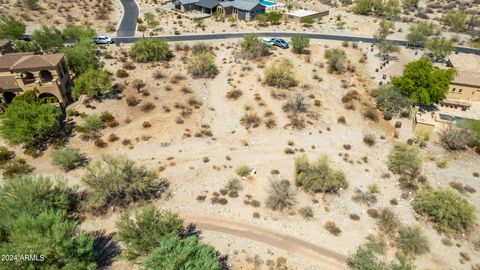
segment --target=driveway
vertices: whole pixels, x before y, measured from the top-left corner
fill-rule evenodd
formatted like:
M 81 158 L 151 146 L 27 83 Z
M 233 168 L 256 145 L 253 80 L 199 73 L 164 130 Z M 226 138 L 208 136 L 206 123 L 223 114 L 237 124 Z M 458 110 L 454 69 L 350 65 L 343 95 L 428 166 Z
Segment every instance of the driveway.
M 120 0 L 124 10 L 123 18 L 117 31 L 117 37 L 131 37 L 135 36 L 136 26 L 136 20 L 139 14 L 139 10 L 137 5 L 135 1 L 133 0 Z

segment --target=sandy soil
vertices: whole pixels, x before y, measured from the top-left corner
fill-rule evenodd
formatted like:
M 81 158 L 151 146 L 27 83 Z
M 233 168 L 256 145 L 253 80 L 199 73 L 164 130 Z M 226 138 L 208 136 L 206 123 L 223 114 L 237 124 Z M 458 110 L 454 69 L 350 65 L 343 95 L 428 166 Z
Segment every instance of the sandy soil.
M 105 141 L 112 132 L 121 138 L 101 150 L 75 136 L 68 145 L 82 149 L 92 160 L 102 153 L 119 153 L 160 172 L 171 184 L 169 195 L 153 203 L 159 207 L 171 209 L 184 215 L 202 215 L 232 220 L 271 229 L 346 256 L 352 253 L 367 235 L 377 231 L 375 220 L 367 215 L 368 206 L 353 202 L 351 198 L 356 188 L 365 190 L 368 184 L 377 183 L 381 191 L 373 208 L 391 207 L 405 224 L 420 224 L 426 231 L 432 244 L 430 253 L 417 258 L 417 269 L 468 269 L 480 261 L 479 251 L 472 244 L 479 235 L 459 236 L 452 248 L 441 244 L 442 237 L 429 224 L 417 219 L 410 205 L 411 196 L 403 196 L 396 177 L 381 177 L 388 172 L 387 156 L 394 143 L 412 138 L 411 120 L 404 119 L 375 123 L 365 120 L 360 112 L 371 103 L 370 93 L 378 85 L 370 69 L 380 66 L 380 62 L 366 44 L 358 44 L 358 48 L 344 47 L 337 42 L 312 41 L 311 55 L 299 57 L 286 50 L 275 49 L 269 58 L 255 62 L 235 59 L 236 40 L 212 42 L 220 72 L 214 79 L 192 79 L 186 72 L 186 65 L 190 52 L 176 49 L 174 58 L 170 63 L 135 64 L 136 68 L 128 71 L 129 77 L 115 80 L 126 86 L 119 100 L 112 99 L 92 103 L 97 109 L 86 109 L 79 101 L 70 107 L 82 112 L 98 114 L 106 110 L 112 113 L 120 123 L 118 127 L 105 129 L 102 136 Z M 338 195 L 309 194 L 296 189 L 296 204 L 290 211 L 276 212 L 269 210 L 265 205 L 269 180 L 275 178 L 293 181 L 294 169 L 293 155 L 284 153 L 286 147 L 294 148 L 295 154 L 306 153 L 312 160 L 327 154 L 334 168 L 343 169 L 350 183 L 349 188 Z M 469 152 L 458 154 L 447 153 L 435 142 L 429 142 L 428 147 L 422 150 L 425 161 L 422 172 L 434 186 L 448 186 L 450 181 L 456 180 L 480 190 L 479 180 L 471 174 L 480 171 L 479 157 Z M 239 261 L 259 255 L 263 261 L 281 256 L 287 257 L 287 263 L 294 269 L 324 269 L 314 262 L 272 247 L 225 234 L 218 234 L 206 231 L 203 236 L 205 240 L 230 256 L 237 269 L 254 269 L 255 262 L 242 265 Z M 273 89 L 262 84 L 263 67 L 281 56 L 291 59 L 300 86 L 288 90 Z M 271 93 L 284 93 L 288 97 L 298 93 L 307 97 L 310 113 L 302 116 L 307 126 L 302 130 L 295 130 L 288 126 L 289 120 L 282 107 L 286 100 L 275 99 Z M 229 201 L 226 205 L 211 204 L 212 193 L 223 188 L 228 179 L 235 176 L 235 167 L 244 164 L 256 169 L 256 174 L 241 180 L 244 188 L 237 198 L 224 197 Z M 340 75 L 328 73 L 323 55 L 326 47 L 343 47 L 356 71 Z M 80 226 L 87 231 L 104 229 L 108 232 L 114 232 L 118 211 L 101 217 L 90 217 Z M 265 120 L 270 117 L 276 121 L 276 128 L 267 128 L 264 124 L 248 130 L 239 123 L 247 108 Z M 128 60 L 124 56 L 128 46 L 110 46 L 114 59 L 104 59 L 106 69 L 114 74 Z M 37 169 L 37 173 L 47 175 L 63 175 L 62 171 L 50 165 L 51 149 L 38 159 L 27 158 Z M 340 99 L 350 90 L 356 90 L 363 96 L 354 111 L 345 109 Z M 323 228 L 326 221 L 334 221 L 343 232 L 335 237 Z M 296 211 L 305 206 L 313 207 L 314 213 L 313 220 L 304 220 Z M 79 184 L 84 169 L 77 169 L 66 175 L 70 184 Z M 137 78 L 143 79 L 148 96 L 136 92 L 130 83 Z M 362 142 L 364 133 L 373 133 L 378 140 L 375 146 L 369 147 Z M 194 137 L 204 124 L 210 127 L 214 137 Z M 233 89 L 241 90 L 244 94 L 236 101 L 226 99 L 226 93 Z M 126 105 L 125 96 L 133 95 L 142 100 L 139 105 L 132 107 Z M 133 269 L 130 263 L 118 261 L 110 269 Z M 393 123 L 398 120 L 403 122 L 398 139 L 394 138 Z M 142 112 L 140 108 L 146 102 L 153 102 L 157 108 L 150 112 Z M 470 254 L 472 261 L 461 264 L 458 259 L 461 251 Z M 436 168 L 435 159 L 449 159 L 447 169 Z M 480 205 L 480 192 L 475 192 L 467 198 L 476 205 Z M 243 202 L 250 199 L 257 199 L 261 205 L 256 208 Z M 187 102 L 192 98 L 203 103 L 196 108 Z M 360 215 L 360 221 L 353 221 L 348 216 L 353 213 Z M 154 79 L 153 75 L 157 71 L 163 72 L 163 79 Z M 365 63 L 358 63 L 364 52 L 369 56 Z M 346 124 L 336 123 L 339 116 L 346 117 Z M 151 122 L 151 128 L 141 128 L 144 121 Z M 123 139 L 131 139 L 132 145 L 122 145 Z M 207 196 L 204 202 L 196 200 L 197 195 Z M 398 205 L 392 206 L 389 201 L 394 198 L 398 200 Z M 313 106 L 314 100 L 320 100 L 321 107 Z M 278 170 L 280 175 L 272 175 L 271 170 Z M 352 147 L 349 151 L 344 148 L 347 143 Z M 263 116 L 270 111 L 272 116 Z M 179 117 L 184 121 L 179 125 Z

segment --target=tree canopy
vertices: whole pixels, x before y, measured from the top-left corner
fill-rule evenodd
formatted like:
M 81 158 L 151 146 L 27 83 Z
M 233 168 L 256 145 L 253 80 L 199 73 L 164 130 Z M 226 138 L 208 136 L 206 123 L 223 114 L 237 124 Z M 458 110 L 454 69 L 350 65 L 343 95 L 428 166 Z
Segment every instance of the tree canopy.
M 32 41 L 36 42 L 42 49 L 42 50 L 50 52 L 55 52 L 62 48 L 64 43 L 63 34 L 59 29 L 54 26 L 49 27 L 44 25 L 42 28 L 35 30 L 32 34 Z
M 68 25 L 63 31 L 63 39 L 68 42 L 79 42 L 84 39 L 88 39 L 91 43 L 91 39 L 95 37 L 97 35 L 95 30 L 90 27 L 91 26 L 85 25 Z
M 4 138 L 9 144 L 14 145 L 34 143 L 38 140 L 42 139 L 51 133 L 55 131 L 59 124 L 59 121 L 61 114 L 60 110 L 51 104 L 38 104 L 36 103 L 30 104 L 22 100 L 14 100 L 5 110 L 5 111 L 0 117 L 0 136 Z
M 394 86 L 405 96 L 409 97 L 414 103 L 419 104 L 431 105 L 440 101 L 443 100 L 448 92 L 449 83 L 454 77 L 455 73 L 455 69 L 443 69 L 435 70 L 429 58 L 423 58 L 419 60 L 411 62 L 404 67 L 403 75 L 399 77 L 393 77 L 391 81 Z
M 64 48 L 62 51 L 65 53 L 67 63 L 70 69 L 76 73 L 82 73 L 86 72 L 90 68 L 94 69 L 98 68 L 99 64 L 99 60 L 96 56 L 96 46 L 88 39 L 82 39 L 79 43 L 71 47 Z
M 87 97 L 94 98 L 92 97 L 98 98 L 111 92 L 112 90 L 112 84 L 110 76 L 105 70 L 101 70 L 89 68 L 87 70 L 75 79 L 75 84 L 72 89 L 72 93 L 75 98 L 79 97 L 81 95 L 86 95 Z
M 444 38 L 445 37 L 439 38 L 441 37 L 435 37 L 433 38 L 425 41 L 425 45 L 426 49 L 430 51 L 433 55 L 434 60 L 444 60 L 453 50 L 452 43 L 453 45 L 453 40 Z
M 143 40 L 136 41 L 133 45 L 131 49 L 131 55 L 137 62 L 141 62 L 162 61 L 167 60 L 171 57 L 171 53 L 166 40 L 152 39 L 141 39 Z
M 0 17 L 0 38 L 16 39 L 20 39 L 25 32 L 26 28 L 26 25 L 22 22 L 18 20 L 11 16 L 7 17 Z

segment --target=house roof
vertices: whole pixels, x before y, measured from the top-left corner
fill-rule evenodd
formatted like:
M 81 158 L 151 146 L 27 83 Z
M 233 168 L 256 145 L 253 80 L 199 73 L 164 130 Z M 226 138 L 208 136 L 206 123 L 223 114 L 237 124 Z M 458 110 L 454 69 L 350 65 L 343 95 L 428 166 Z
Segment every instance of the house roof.
M 248 11 L 259 5 L 259 1 L 257 0 L 237 0 L 233 1 L 233 6 L 237 9 L 242 10 L 246 10 Z
M 2 56 L 0 56 L 0 71 L 9 71 L 12 65 L 13 65 L 23 57 L 31 55 L 33 55 L 33 53 L 13 53 L 9 54 L 6 54 Z
M 216 0 L 200 0 L 194 5 L 206 8 L 211 9 L 219 5 L 219 2 Z
M 453 67 L 459 70 L 472 71 L 472 72 L 476 71 L 476 72 L 480 73 L 480 56 L 472 54 L 453 54 L 449 56 L 449 61 Z
M 19 90 L 20 88 L 17 83 L 14 75 L 10 75 L 6 76 L 0 76 L 0 91 L 8 91 L 8 90 L 12 91 Z
M 179 0 L 179 2 L 183 5 L 191 4 L 196 3 L 200 0 Z
M 16 62 L 16 63 L 12 65 L 10 69 L 13 71 L 18 71 L 27 69 L 50 68 L 54 67 L 63 59 L 64 55 L 62 54 L 48 54 L 46 55 L 32 55 L 23 57 Z
M 455 77 L 452 83 L 457 84 L 468 85 L 480 88 L 480 71 L 475 72 L 473 71 L 467 71 L 459 69 L 457 72 Z

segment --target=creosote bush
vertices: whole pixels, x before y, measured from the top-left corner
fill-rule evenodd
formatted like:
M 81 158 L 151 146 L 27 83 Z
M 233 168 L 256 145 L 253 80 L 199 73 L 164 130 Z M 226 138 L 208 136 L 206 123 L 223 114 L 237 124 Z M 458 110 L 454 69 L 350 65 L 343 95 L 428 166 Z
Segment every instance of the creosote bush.
M 266 205 L 273 210 L 281 211 L 286 208 L 290 208 L 295 202 L 295 193 L 291 190 L 290 186 L 290 182 L 287 180 L 270 180 L 270 187 L 268 193 L 269 195 L 266 202 Z
M 327 49 L 325 52 L 325 59 L 326 57 L 328 63 L 329 69 L 332 72 L 340 73 L 345 71 L 346 67 L 346 56 L 345 52 L 341 49 Z
M 269 47 L 260 40 L 257 35 L 253 34 L 246 34 L 243 39 L 240 43 L 241 51 L 241 53 L 244 58 L 253 59 L 257 59 L 261 57 L 265 56 L 269 54 Z
M 394 173 L 402 175 L 406 175 L 412 177 L 416 177 L 420 170 L 422 162 L 419 149 L 417 147 L 406 144 L 397 144 L 394 148 L 390 153 L 388 157 L 388 166 L 390 170 Z
M 195 78 L 214 78 L 219 72 L 219 71 L 215 63 L 214 55 L 209 52 L 195 54 L 191 59 L 190 57 L 187 67 L 188 72 Z
M 264 82 L 270 86 L 281 88 L 289 88 L 297 85 L 297 81 L 294 74 L 293 69 L 293 65 L 289 60 L 285 59 L 278 59 L 265 68 L 264 73 Z
M 342 189 L 346 189 L 348 186 L 348 182 L 344 173 L 339 170 L 335 170 L 330 167 L 330 163 L 327 157 L 323 156 L 315 162 L 310 163 L 306 155 L 302 155 L 295 159 L 295 182 L 297 186 L 302 187 L 305 191 L 318 192 L 324 192 L 335 193 Z
M 133 59 L 138 62 L 142 62 L 161 61 L 169 60 L 171 58 L 171 54 L 166 40 L 152 39 L 142 39 L 135 42 L 132 47 L 130 53 Z
M 411 226 L 403 226 L 399 228 L 397 239 L 396 237 L 395 241 L 397 245 L 404 255 L 408 256 L 411 255 L 421 255 L 428 252 L 430 246 L 429 241 L 427 237 L 424 233 L 420 226 L 416 225 Z
M 249 174 L 251 170 L 249 166 L 245 165 L 242 165 L 238 166 L 235 170 L 236 174 L 242 177 L 244 177 L 248 175 L 249 175 Z

